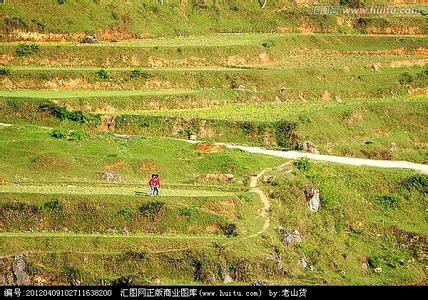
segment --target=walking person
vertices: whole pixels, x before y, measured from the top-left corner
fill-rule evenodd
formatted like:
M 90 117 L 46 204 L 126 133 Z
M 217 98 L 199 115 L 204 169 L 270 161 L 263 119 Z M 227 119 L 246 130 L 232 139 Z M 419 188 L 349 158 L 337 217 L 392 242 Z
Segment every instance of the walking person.
M 160 183 L 159 175 L 157 174 L 152 174 L 152 176 L 149 182 L 149 187 L 150 185 L 151 191 L 150 196 L 157 196 L 159 195 Z

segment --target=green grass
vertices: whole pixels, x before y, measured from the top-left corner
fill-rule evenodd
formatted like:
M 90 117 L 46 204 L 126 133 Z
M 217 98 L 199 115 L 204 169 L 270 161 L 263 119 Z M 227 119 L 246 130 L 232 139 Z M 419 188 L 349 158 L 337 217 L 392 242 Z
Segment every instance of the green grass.
M 365 23 L 357 23 L 357 17 L 353 16 L 350 26 L 336 24 L 336 15 L 329 15 L 325 16 L 312 14 L 310 8 L 298 6 L 285 0 L 270 2 L 263 10 L 257 1 L 250 2 L 242 0 L 238 0 L 232 3 L 228 2 L 205 1 L 204 3 L 181 2 L 177 0 L 172 0 L 162 6 L 160 3 L 147 0 L 143 1 L 130 1 L 126 3 L 117 3 L 111 0 L 99 2 L 95 2 L 88 0 L 81 0 L 60 4 L 56 1 L 46 3 L 41 0 L 24 1 L 20 0 L 11 0 L 2 7 L 8 22 L 2 22 L 1 31 L 9 34 L 13 29 L 24 31 L 37 31 L 43 33 L 72 33 L 94 32 L 111 40 L 135 37 L 160 36 L 171 36 L 195 34 L 205 34 L 215 32 L 256 32 L 295 31 L 301 26 L 310 24 L 315 32 L 365 32 L 368 25 L 379 27 L 380 31 L 386 32 L 385 27 L 399 28 L 404 25 L 419 27 L 421 32 L 426 31 L 426 24 L 421 16 L 375 16 Z M 39 11 L 43 7 L 42 13 L 35 19 L 29 12 Z M 337 5 L 337 2 L 327 0 L 320 3 L 328 5 Z M 386 1 L 376 1 L 381 8 Z M 82 14 L 82 7 L 85 7 L 87 14 Z
M 78 142 L 56 139 L 50 136 L 51 130 L 37 127 L 27 127 L 13 126 L 0 129 L 1 150 L 3 153 L 0 165 L 3 180 L 11 182 L 16 181 L 33 184 L 43 182 L 102 182 L 101 173 L 108 171 L 114 172 L 121 183 L 143 183 L 145 186 L 150 174 L 159 171 L 165 184 L 192 183 L 198 183 L 206 174 L 215 173 L 221 174 L 230 173 L 235 175 L 237 184 L 248 176 L 267 166 L 274 165 L 281 160 L 258 156 L 250 155 L 242 152 L 225 150 L 220 152 L 204 154 L 195 151 L 195 146 L 180 141 L 158 138 L 133 137 L 128 142 L 122 138 L 107 134 L 96 134 Z M 127 188 L 124 192 L 131 194 L 132 190 Z M 256 156 L 256 160 L 248 159 Z
M 166 198 L 138 198 L 134 196 L 111 194 L 82 194 L 64 195 L 60 193 L 47 195 L 41 195 L 34 191 L 30 193 L 17 193 L 11 190 L 6 194 L 3 190 L 0 210 L 2 216 L 1 226 L 2 230 L 20 236 L 23 231 L 35 236 L 39 233 L 43 236 L 46 231 L 53 235 L 70 234 L 105 234 L 109 236 L 143 235 L 147 233 L 172 235 L 183 234 L 198 236 L 222 235 L 221 225 L 230 222 L 237 222 L 237 210 L 239 206 L 246 206 L 246 202 L 241 204 L 235 195 L 223 196 L 218 196 L 214 193 L 208 197 L 199 196 L 194 198 L 179 194 Z M 221 209 L 222 215 L 208 208 L 217 208 L 226 202 L 230 205 Z M 158 203 L 162 204 L 157 211 L 143 206 Z M 181 210 L 188 210 L 188 214 L 184 215 Z M 261 205 L 257 201 L 254 206 Z
M 391 159 L 421 162 L 425 161 L 427 153 L 425 142 L 427 138 L 426 131 L 426 97 L 382 98 L 371 98 L 358 100 L 332 101 L 322 105 L 318 102 L 296 102 L 232 105 L 206 109 L 173 110 L 140 112 L 141 116 L 160 117 L 179 117 L 188 120 L 200 119 L 215 122 L 245 122 L 257 124 L 259 122 L 274 123 L 283 120 L 296 124 L 295 133 L 300 140 L 308 140 L 313 142 L 321 153 L 362 157 L 367 157 L 377 159 Z M 243 142 L 249 142 L 244 136 Z M 402 120 L 407 120 L 403 124 Z M 219 137 L 215 138 L 221 141 Z M 394 145 L 394 149 L 390 150 Z
M 275 179 L 273 184 L 265 186 L 275 200 L 272 212 L 276 224 L 292 230 L 297 229 L 302 235 L 303 242 L 297 247 L 292 246 L 286 251 L 282 251 L 282 257 L 290 267 L 289 271 L 295 276 L 307 278 L 321 274 L 328 284 L 340 284 L 344 282 L 351 284 L 377 284 L 412 283 L 423 279 L 423 261 L 420 255 L 417 261 L 412 260 L 416 246 L 409 246 L 408 241 L 401 240 L 399 230 L 414 232 L 424 237 L 428 232 L 428 228 L 425 213 L 426 204 L 424 192 L 413 188 L 409 189 L 402 183 L 414 173 L 403 171 L 393 171 L 340 166 L 321 163 L 310 163 L 310 170 L 301 172 L 294 167 L 290 172 L 273 172 Z M 311 213 L 307 207 L 304 191 L 313 186 L 320 190 L 321 210 L 317 213 Z M 396 208 L 385 208 L 376 201 L 377 197 L 384 195 L 394 195 L 399 199 Z M 379 264 L 383 271 L 381 274 L 375 274 L 373 265 L 365 272 L 361 263 L 378 256 Z M 313 275 L 299 267 L 296 262 L 304 255 L 315 270 Z
M 145 96 L 168 95 L 183 95 L 201 92 L 204 91 L 178 90 L 152 91 L 118 91 L 112 90 L 108 91 L 84 90 L 59 91 L 51 90 L 40 91 L 28 90 L 18 90 L 8 91 L 2 90 L 4 91 L 0 91 L 0 97 L 15 98 L 23 98 L 46 99 L 55 99 L 80 98 L 105 97 L 122 97 Z

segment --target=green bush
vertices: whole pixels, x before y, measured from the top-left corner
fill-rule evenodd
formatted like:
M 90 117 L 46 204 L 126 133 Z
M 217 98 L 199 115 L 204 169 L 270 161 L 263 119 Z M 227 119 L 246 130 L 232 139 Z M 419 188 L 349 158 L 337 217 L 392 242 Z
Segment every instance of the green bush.
M 59 139 L 64 139 L 66 138 L 68 134 L 66 130 L 61 128 L 59 129 L 55 129 L 50 133 L 51 137 Z
M 416 174 L 409 177 L 402 182 L 403 186 L 405 186 L 408 190 L 415 189 L 419 191 L 424 193 L 428 192 L 428 176 L 421 174 Z
M 272 40 L 266 40 L 268 41 L 264 41 L 262 44 L 262 46 L 266 48 L 270 48 L 274 47 L 275 44 L 274 43 Z
M 164 203 L 157 201 L 153 201 L 155 202 L 149 202 L 144 204 L 139 207 L 139 212 L 145 217 L 153 218 L 154 217 L 163 209 L 164 205 Z
M 7 67 L 1 67 L 0 70 L 0 76 L 6 76 L 10 75 L 10 69 Z
M 78 130 L 75 130 L 71 131 L 71 132 L 69 136 L 69 140 L 75 141 L 79 141 L 84 139 L 85 137 L 85 133 L 82 131 Z
M 191 216 L 191 209 L 186 207 L 182 208 L 179 208 L 179 214 L 184 217 L 190 218 Z
M 119 215 L 123 217 L 128 217 L 132 215 L 132 211 L 127 208 L 121 208 L 118 212 Z
M 57 3 L 62 5 L 63 4 L 65 3 L 65 0 L 57 0 Z
M 131 73 L 130 77 L 133 78 L 142 78 L 146 79 L 150 78 L 150 74 L 146 72 L 142 72 L 141 70 L 135 69 L 136 70 L 132 70 Z
M 60 200 L 54 199 L 56 200 L 51 200 L 44 203 L 43 207 L 46 209 L 50 210 L 57 211 L 62 209 L 62 204 Z
M 20 57 L 27 56 L 31 55 L 38 52 L 40 49 L 40 47 L 38 45 L 34 44 L 29 44 L 31 45 L 25 44 L 21 44 L 17 46 L 16 51 L 16 55 Z
M 368 259 L 368 263 L 371 268 L 373 268 L 373 269 L 381 266 L 382 258 L 378 256 L 373 256 Z
M 109 72 L 105 69 L 100 69 L 97 73 L 97 78 L 104 80 L 109 79 L 110 77 L 110 76 Z
M 281 147 L 288 148 L 291 146 L 293 138 L 294 138 L 296 125 L 295 123 L 291 123 L 287 121 L 279 121 L 276 125 L 276 132 L 275 132 L 277 144 Z
M 51 102 L 41 103 L 38 110 L 47 112 L 62 121 L 67 120 L 82 123 L 91 123 L 97 126 L 100 124 L 101 120 L 100 116 L 96 115 L 92 115 L 88 113 L 80 111 L 76 111 L 70 112 L 65 108 L 59 106 Z
M 409 84 L 413 82 L 413 77 L 409 72 L 405 72 L 400 75 L 398 80 L 400 84 L 404 85 L 405 84 Z
M 310 167 L 310 163 L 308 159 L 306 158 L 301 158 L 295 161 L 294 160 L 294 165 L 295 165 L 297 169 L 303 172 L 305 172 L 309 171 Z
M 226 224 L 221 225 L 221 228 L 225 236 L 230 237 L 236 237 L 238 235 L 237 228 L 236 224 L 230 223 Z
M 392 208 L 397 206 L 399 201 L 399 197 L 395 195 L 384 195 L 376 197 L 376 201 L 379 205 L 385 209 L 387 209 Z
M 82 271 L 79 269 L 75 267 L 71 266 L 67 266 L 64 271 L 63 274 L 65 278 L 70 282 L 68 283 L 72 283 L 75 281 L 81 281 L 82 275 Z
M 79 141 L 85 138 L 85 133 L 79 130 L 74 130 L 70 132 L 62 128 L 58 128 L 60 129 L 55 129 L 50 133 L 51 137 L 59 139 L 67 139 L 73 141 Z

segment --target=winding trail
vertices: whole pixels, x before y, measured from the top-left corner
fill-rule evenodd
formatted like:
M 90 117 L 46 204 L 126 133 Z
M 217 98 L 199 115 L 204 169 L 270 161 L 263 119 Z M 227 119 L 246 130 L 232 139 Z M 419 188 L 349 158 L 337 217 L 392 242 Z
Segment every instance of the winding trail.
M 288 162 L 274 168 L 267 168 L 263 170 L 258 174 L 256 176 L 252 176 L 250 180 L 250 192 L 252 192 L 258 194 L 263 205 L 263 206 L 260 211 L 260 216 L 266 219 L 263 226 L 261 230 L 256 233 L 252 234 L 248 236 L 244 236 L 243 239 L 250 238 L 257 236 L 261 234 L 267 230 L 270 226 L 270 219 L 269 215 L 270 203 L 267 196 L 266 195 L 263 190 L 258 187 L 258 184 L 259 180 L 265 173 L 274 169 L 279 169 L 285 166 L 286 165 L 291 164 Z

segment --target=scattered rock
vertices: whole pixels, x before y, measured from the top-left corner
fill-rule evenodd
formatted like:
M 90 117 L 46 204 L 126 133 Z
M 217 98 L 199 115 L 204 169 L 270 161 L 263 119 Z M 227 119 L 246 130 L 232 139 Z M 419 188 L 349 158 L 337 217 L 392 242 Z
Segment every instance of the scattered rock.
M 229 273 L 228 272 L 225 268 L 222 268 L 221 271 L 221 277 L 223 281 L 223 283 L 227 284 L 233 282 L 233 280 Z
M 391 145 L 390 151 L 393 152 L 397 150 L 398 149 L 398 145 L 394 142 L 392 142 Z
M 318 212 L 320 208 L 320 194 L 319 189 L 312 187 L 310 189 L 305 192 L 307 201 L 308 201 L 308 206 L 311 212 Z
M 319 152 L 313 143 L 309 141 L 302 141 L 304 142 L 299 142 L 295 148 L 297 149 L 295 150 L 299 150 L 311 153 L 318 154 Z
M 276 178 L 276 176 L 266 175 L 262 177 L 261 181 L 264 183 L 270 184 L 274 182 Z
M 374 272 L 377 274 L 381 274 L 383 271 L 381 267 L 378 267 L 374 269 Z
M 299 264 L 302 269 L 306 269 L 308 265 L 308 262 L 306 257 L 304 256 L 299 260 Z
M 298 244 L 302 241 L 300 233 L 296 230 L 292 231 L 290 231 L 280 226 L 278 229 L 278 232 L 280 236 L 282 242 L 286 245 L 294 244 Z
M 94 44 L 99 43 L 98 39 L 97 39 L 96 35 L 87 35 L 85 36 L 84 36 L 82 40 L 81 39 L 80 43 L 89 44 Z
M 113 172 L 106 171 L 108 172 L 104 172 L 101 174 L 101 178 L 106 181 L 109 182 L 115 182 L 119 181 L 118 175 L 117 177 Z
M 28 285 L 29 283 L 29 276 L 26 272 L 26 264 L 23 258 L 23 255 L 18 255 L 14 257 L 13 266 L 13 273 L 16 279 L 16 284 L 19 285 Z
M 364 260 L 361 264 L 361 266 L 362 270 L 366 273 L 368 271 L 369 267 L 369 262 L 368 264 L 367 260 Z
M 379 71 L 381 68 L 381 64 L 379 63 L 374 63 L 371 67 L 371 69 L 375 71 Z

